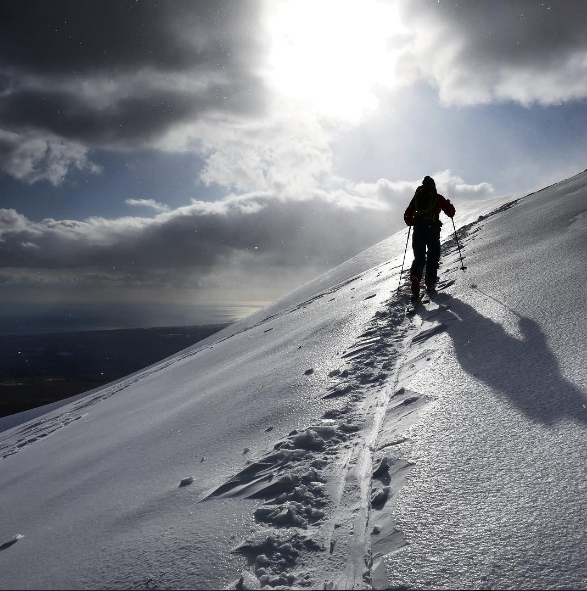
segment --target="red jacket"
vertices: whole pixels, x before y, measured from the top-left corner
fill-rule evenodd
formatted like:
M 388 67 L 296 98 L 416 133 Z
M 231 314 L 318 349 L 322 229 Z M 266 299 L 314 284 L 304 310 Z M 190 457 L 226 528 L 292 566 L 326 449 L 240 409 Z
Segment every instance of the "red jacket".
M 455 214 L 455 209 L 451 202 L 443 196 L 437 193 L 437 201 L 436 208 L 437 218 L 441 210 L 448 216 L 452 218 Z M 409 226 L 414 226 L 415 194 L 404 214 L 404 221 Z M 417 191 L 422 190 L 424 187 L 419 187 Z M 440 221 L 438 221 L 438 225 L 442 225 Z

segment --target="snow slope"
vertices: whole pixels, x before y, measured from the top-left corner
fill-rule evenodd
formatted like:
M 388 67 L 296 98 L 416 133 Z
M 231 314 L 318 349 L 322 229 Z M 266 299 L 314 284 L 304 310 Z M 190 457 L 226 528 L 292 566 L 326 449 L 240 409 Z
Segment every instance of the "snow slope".
M 457 283 L 449 296 L 440 296 L 438 304 L 448 307 L 423 318 L 414 355 L 420 350 L 436 360 L 423 367 L 409 387 L 435 396 L 436 402 L 408 435 L 412 441 L 400 454 L 415 465 L 408 485 L 401 491 L 397 509 L 397 525 L 410 545 L 386 559 L 386 584 L 411 587 L 583 589 L 587 587 L 587 358 L 587 306 L 584 293 L 587 270 L 587 175 L 583 173 L 524 199 L 506 213 L 484 221 L 474 241 L 468 243 L 468 280 Z
M 468 588 L 585 586 L 585 487 L 585 362 L 582 288 L 587 240 L 587 175 L 582 174 L 507 206 L 508 199 L 466 204 L 457 215 L 469 269 L 463 274 L 448 223 L 444 230 L 442 292 L 411 319 L 404 316 L 405 292 L 396 293 L 406 231 L 387 239 L 248 318 L 170 358 L 0 434 L 0 588 L 198 588 L 278 586 L 348 588 L 399 586 Z

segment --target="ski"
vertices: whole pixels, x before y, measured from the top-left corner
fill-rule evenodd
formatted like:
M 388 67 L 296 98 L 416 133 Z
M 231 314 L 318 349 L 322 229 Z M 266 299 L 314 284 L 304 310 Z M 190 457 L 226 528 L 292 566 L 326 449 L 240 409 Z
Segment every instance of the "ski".
M 456 279 L 444 279 L 446 280 L 442 280 L 437 284 L 436 289 L 439 290 L 443 290 L 451 286 L 456 283 Z
M 437 295 L 437 290 L 431 291 L 425 291 L 421 292 L 419 296 L 415 299 L 410 302 L 406 307 L 406 314 L 410 315 L 414 314 L 419 304 L 429 304 L 434 296 Z
M 413 315 L 416 311 L 419 304 L 429 304 L 438 294 L 438 290 L 443 290 L 454 284 L 456 280 L 449 280 L 445 281 L 441 281 L 432 291 L 425 290 L 421 291 L 419 295 L 416 299 L 411 299 L 410 303 L 405 308 L 406 315 Z
M 424 294 L 422 292 L 417 298 L 413 300 L 407 305 L 406 310 L 406 315 L 411 315 L 415 313 L 419 304 L 422 304 L 423 302 L 422 298 Z

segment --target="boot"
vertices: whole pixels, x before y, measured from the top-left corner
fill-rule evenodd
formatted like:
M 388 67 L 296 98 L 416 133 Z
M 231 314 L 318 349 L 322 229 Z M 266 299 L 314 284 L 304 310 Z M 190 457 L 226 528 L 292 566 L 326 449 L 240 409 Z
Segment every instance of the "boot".
M 426 292 L 429 294 L 435 292 L 436 290 L 437 277 L 433 277 L 427 276 L 426 279 Z

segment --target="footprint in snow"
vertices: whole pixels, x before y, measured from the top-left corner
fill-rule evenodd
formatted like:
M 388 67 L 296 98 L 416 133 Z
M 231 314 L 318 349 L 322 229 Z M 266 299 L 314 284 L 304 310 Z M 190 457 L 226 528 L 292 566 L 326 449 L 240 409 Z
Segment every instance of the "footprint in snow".
M 381 507 L 386 503 L 389 497 L 390 488 L 389 486 L 385 486 L 374 493 L 374 494 L 371 500 L 371 506 L 376 508 Z
M 179 485 L 180 488 L 183 487 L 191 485 L 194 481 L 194 477 L 192 476 L 191 476 L 183 478 L 180 482 Z
M 0 551 L 1 551 L 5 550 L 13 545 L 19 540 L 23 538 L 24 536 L 20 534 L 17 534 L 10 540 L 0 545 Z
M 389 457 L 385 456 L 381 460 L 378 466 L 373 473 L 373 478 L 384 477 L 389 474 L 389 470 L 390 468 L 391 462 Z
M 349 384 L 338 387 L 329 393 L 321 397 L 323 399 L 328 399 L 335 398 L 346 395 L 353 390 L 353 386 Z
M 323 416 L 324 419 L 331 420 L 336 419 L 344 415 L 348 412 L 348 408 L 345 408 L 341 409 L 331 409 L 325 412 Z

